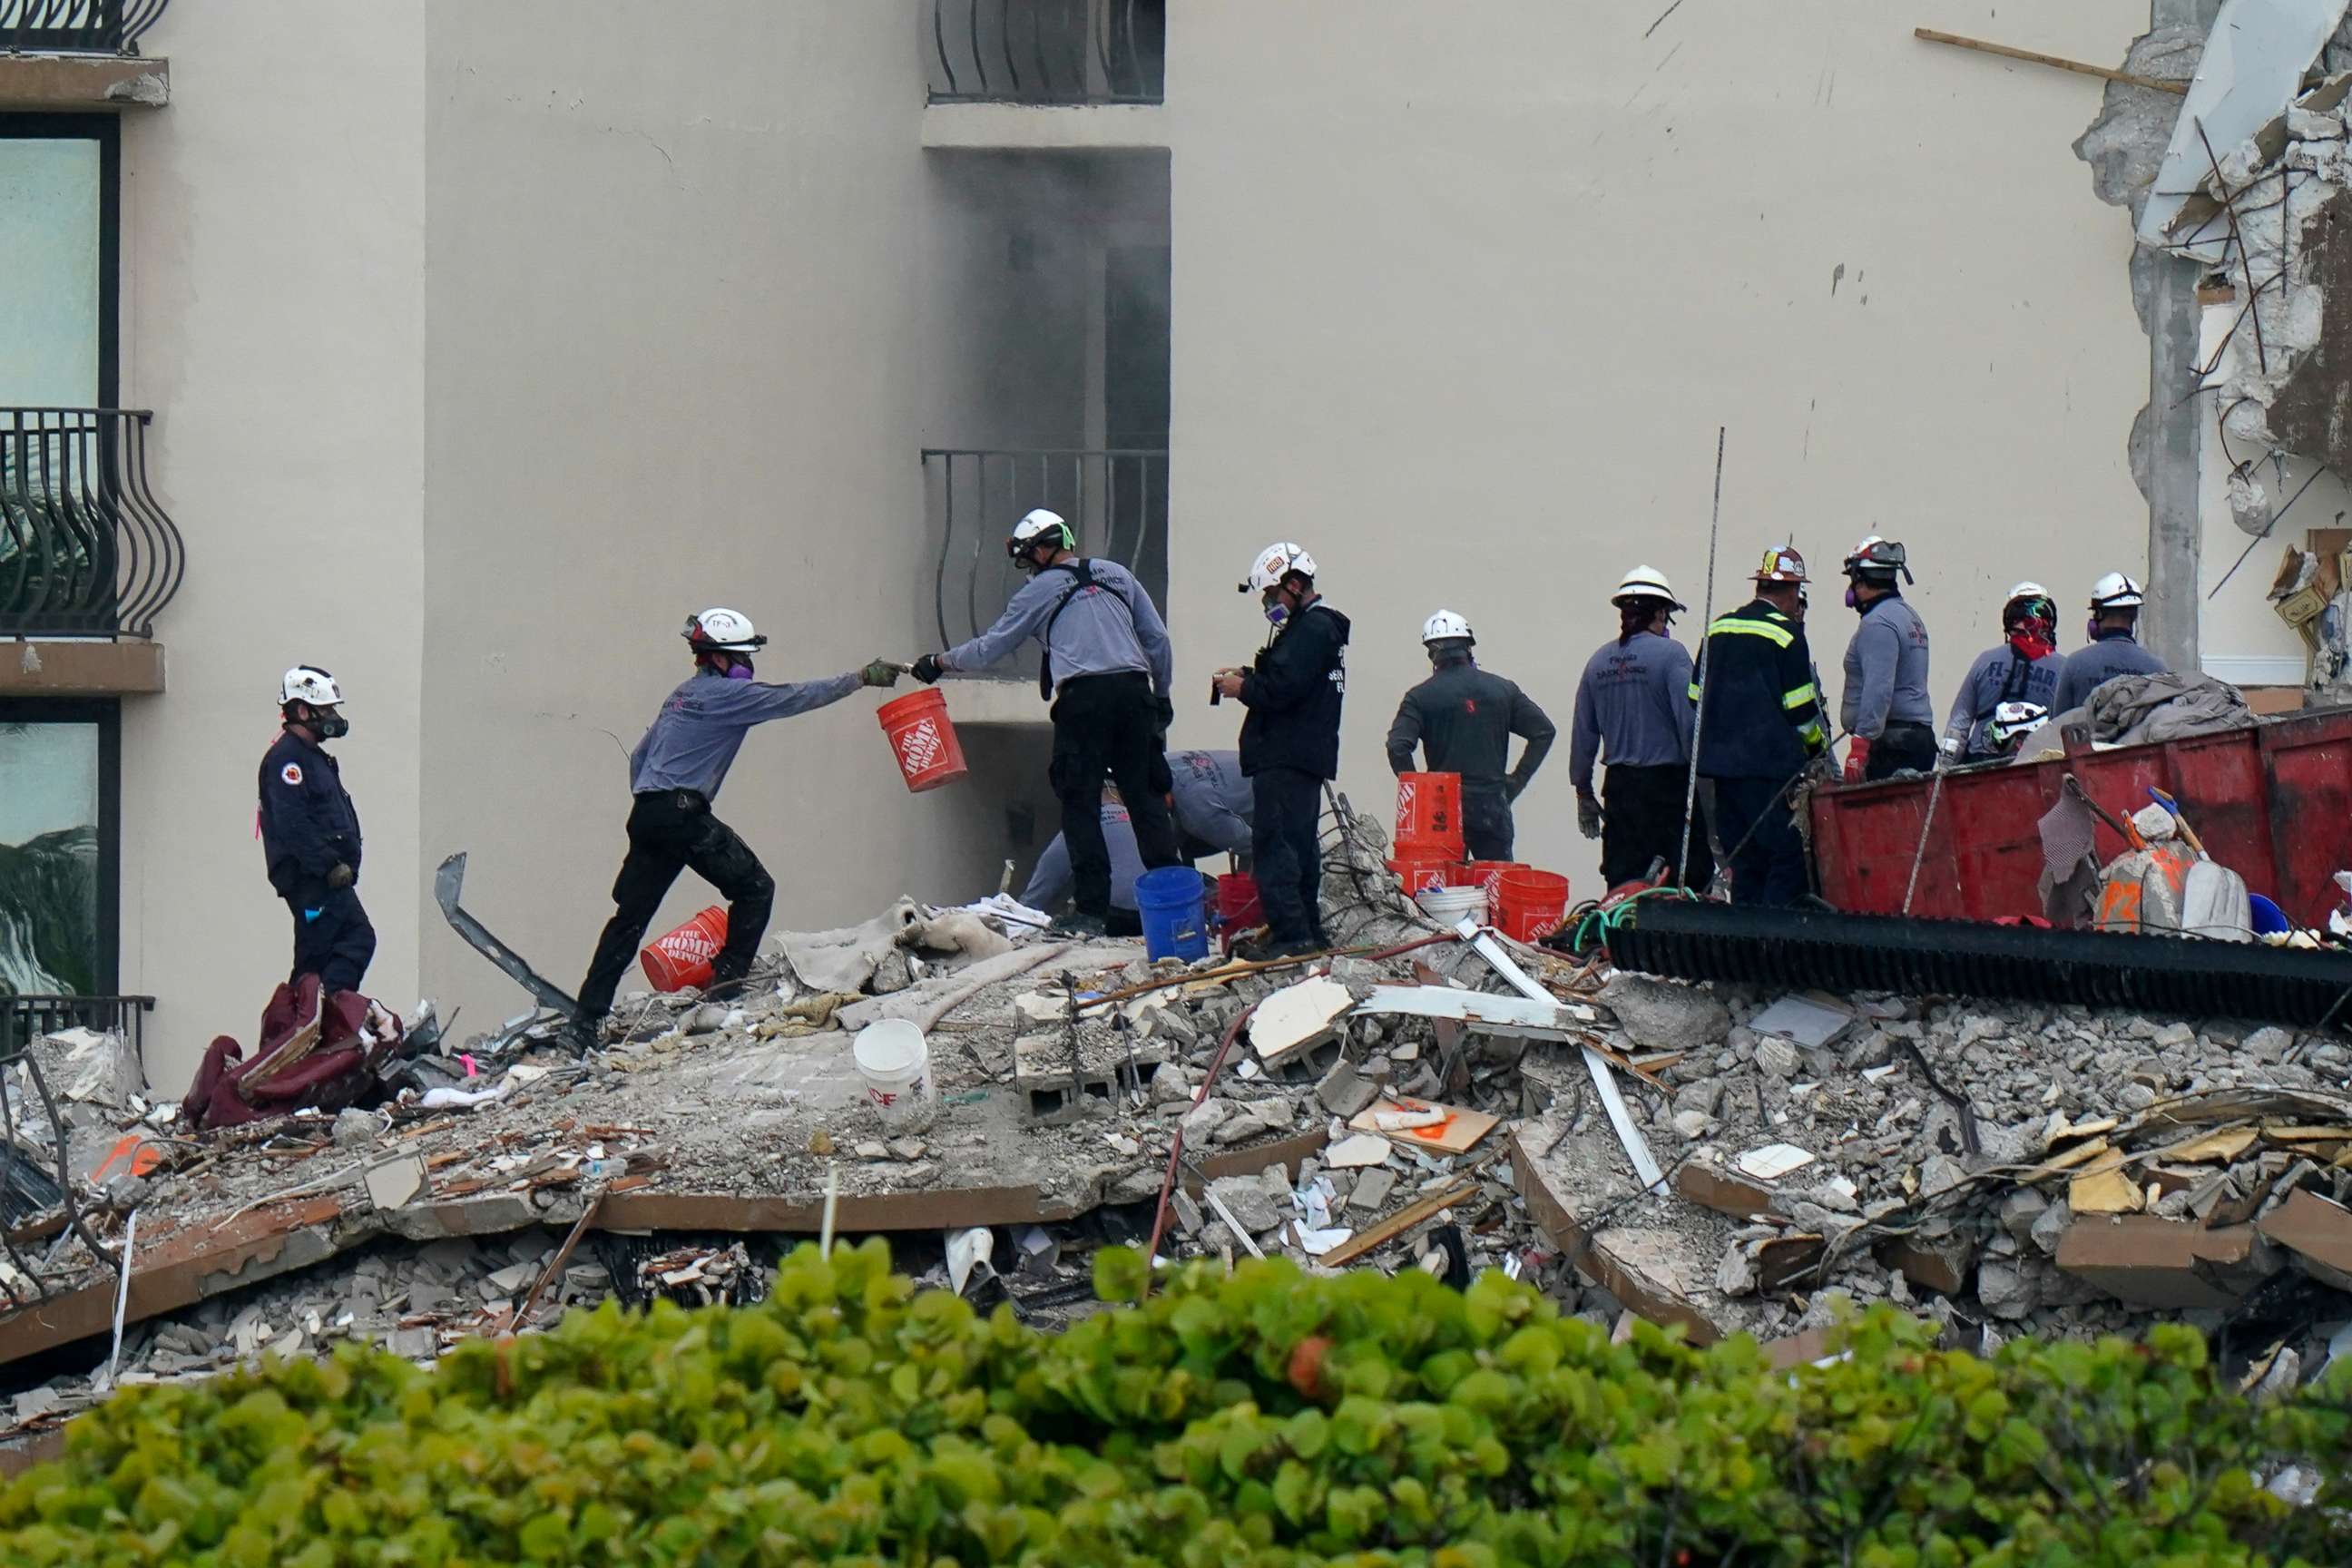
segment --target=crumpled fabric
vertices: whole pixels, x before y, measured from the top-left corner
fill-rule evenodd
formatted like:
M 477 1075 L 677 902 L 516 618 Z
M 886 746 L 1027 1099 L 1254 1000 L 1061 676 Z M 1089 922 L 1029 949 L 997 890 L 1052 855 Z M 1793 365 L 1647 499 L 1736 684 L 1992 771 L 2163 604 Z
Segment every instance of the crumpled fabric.
M 963 910 L 953 910 L 911 925 L 898 937 L 901 945 L 963 954 L 975 960 L 1011 952 L 1015 944 L 1004 935 L 988 926 L 979 915 Z
M 2231 685 L 2201 673 L 2164 672 L 2116 678 L 2098 687 L 2084 705 L 2095 741 L 2120 745 L 2157 742 L 2249 726 L 2255 721 L 2242 694 Z
M 856 993 L 826 992 L 796 998 L 775 1008 L 772 1019 L 762 1020 L 754 1030 L 761 1037 L 796 1037 L 833 1029 L 835 1016 L 842 1008 L 862 1000 Z
M 783 932 L 777 938 L 792 971 L 803 985 L 816 992 L 860 993 L 882 962 L 898 946 L 900 933 L 921 919 L 912 900 L 902 897 L 877 916 L 860 925 L 817 932 Z
M 399 1019 L 373 999 L 345 990 L 321 997 L 318 975 L 309 974 L 278 986 L 261 1018 L 257 1052 L 248 1062 L 233 1037 L 217 1036 L 205 1051 L 181 1110 L 188 1124 L 199 1129 L 229 1127 L 287 1114 L 306 1105 L 331 1110 L 352 1105 L 381 1085 L 376 1070 L 397 1051 L 405 1035 Z

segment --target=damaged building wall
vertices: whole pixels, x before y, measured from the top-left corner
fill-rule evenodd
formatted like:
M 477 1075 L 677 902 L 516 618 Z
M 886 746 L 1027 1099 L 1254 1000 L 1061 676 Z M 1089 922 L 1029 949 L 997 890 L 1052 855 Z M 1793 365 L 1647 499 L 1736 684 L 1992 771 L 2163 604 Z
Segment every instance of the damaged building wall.
M 169 662 L 168 691 L 122 703 L 120 989 L 160 999 L 148 1032 L 154 1079 L 176 1094 L 212 1034 L 247 1031 L 288 963 L 288 912 L 268 886 L 253 825 L 256 767 L 274 731 L 278 678 L 306 660 L 335 671 L 352 697 L 352 734 L 339 747 L 368 828 L 366 897 L 380 933 L 376 974 L 403 1010 L 415 1002 L 425 849 L 419 842 L 423 417 L 424 16 L 416 7 L 339 0 L 304 8 L 298 26 L 271 0 L 224 0 L 166 11 L 142 42 L 152 56 L 183 58 L 205 88 L 156 114 L 121 120 L 121 403 L 158 412 L 150 437 L 149 475 L 187 542 L 187 576 L 156 628 Z
M 1405 0 L 1283 5 L 1191 0 L 1169 32 L 1178 316 L 1173 390 L 1181 548 L 1174 564 L 1181 693 L 1246 654 L 1264 630 L 1231 591 L 1237 568 L 1271 537 L 1297 536 L 1317 552 L 1333 603 L 1355 616 L 1344 784 L 1360 802 L 1388 794 L 1380 742 L 1400 689 L 1425 671 L 1416 627 L 1441 603 L 1473 621 L 1485 663 L 1525 683 L 1565 727 L 1580 661 L 1614 628 L 1604 585 L 1638 559 L 1664 569 L 1696 616 L 1704 588 L 1715 427 L 1729 426 L 1717 608 L 1737 604 L 1761 545 L 1790 536 L 1824 574 L 1866 531 L 1904 539 L 1921 576 L 1912 594 L 1933 632 L 1939 713 L 1974 655 L 1995 642 L 2000 596 L 2031 575 L 2075 605 L 2100 572 L 2143 569 L 2147 516 L 2126 464 L 2121 433 L 2147 394 L 2147 346 L 2116 278 L 2126 241 L 2084 209 L 2081 170 L 2067 151 L 2099 94 L 2086 79 L 1919 44 L 1913 24 L 1984 34 L 1983 8 L 1936 3 L 1895 16 L 1865 0 L 1811 0 L 1768 6 L 1494 4 L 1467 17 Z M 2002 41 L 2071 58 L 2110 59 L 2148 25 L 2146 0 L 2000 9 Z M 1570 872 L 1580 897 L 1595 889 L 1595 858 L 1573 829 L 1563 754 L 1519 804 L 1520 856 Z M 1851 624 L 1832 585 L 1815 591 L 1814 645 L 1832 688 Z M 1224 741 L 1231 721 L 1186 702 L 1175 735 L 1188 745 Z

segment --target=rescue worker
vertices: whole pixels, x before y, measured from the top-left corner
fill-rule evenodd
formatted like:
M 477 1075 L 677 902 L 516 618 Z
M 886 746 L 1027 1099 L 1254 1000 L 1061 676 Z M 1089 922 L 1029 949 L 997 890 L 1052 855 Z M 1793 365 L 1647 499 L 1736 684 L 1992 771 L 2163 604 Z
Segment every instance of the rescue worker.
M 282 731 L 260 763 L 258 826 L 270 885 L 289 908 L 293 924 L 293 957 L 289 984 L 306 974 L 318 975 L 322 994 L 358 990 L 376 948 L 376 934 L 357 894 L 363 843 L 355 806 L 341 781 L 338 763 L 322 746 L 349 733 L 349 722 L 340 710 L 344 699 L 334 678 L 324 669 L 304 664 L 286 671 L 281 682 Z
M 1269 930 L 1265 942 L 1237 945 L 1237 953 L 1259 959 L 1320 951 L 1328 946 L 1320 909 L 1319 801 L 1324 784 L 1337 776 L 1350 621 L 1322 600 L 1316 588 L 1316 562 L 1301 545 L 1284 541 L 1261 552 L 1239 591 L 1257 594 L 1274 633 L 1249 669 L 1222 668 L 1213 679 L 1213 699 L 1234 698 L 1249 709 L 1240 734 L 1240 766 L 1252 784 L 1255 873 Z
M 2055 653 L 2055 603 L 2043 586 L 2029 581 L 2017 584 L 2010 592 L 2000 615 L 2005 643 L 1979 655 L 1961 682 L 1940 743 L 1941 755 L 1954 763 L 1981 762 L 2000 754 L 1989 731 L 1995 714 L 2004 704 L 2022 702 L 2047 707 L 2053 696 L 2065 661 Z
M 1238 752 L 1182 751 L 1167 755 L 1172 779 L 1169 805 L 1180 839 L 1180 858 L 1188 862 L 1213 854 L 1247 855 L 1251 848 L 1251 787 L 1241 773 Z M 1110 926 L 1112 934 L 1131 935 L 1140 932 L 1134 887 L 1143 869 L 1129 813 L 1114 790 L 1106 790 L 1100 816 L 1112 868 Z M 1042 852 L 1019 900 L 1033 909 L 1051 912 L 1070 895 L 1074 884 L 1066 839 L 1057 833 Z
M 2108 573 L 2093 586 L 2089 605 L 2091 617 L 2086 627 L 2087 646 L 2067 656 L 2050 704 L 2054 714 L 2082 707 L 2101 684 L 2119 676 L 2166 672 L 2164 662 L 2136 641 L 2136 624 L 2145 599 L 2139 584 L 2122 573 Z
M 1627 573 L 1610 600 L 1620 612 L 1620 634 L 1591 656 L 1579 684 L 1572 723 L 1571 771 L 1581 835 L 1601 840 L 1602 882 L 1611 889 L 1645 876 L 1655 862 L 1666 863 L 1669 882 L 1704 890 L 1713 879 L 1714 864 L 1703 815 L 1692 828 L 1687 876 L 1677 879 L 1671 871 L 1683 839 L 1694 707 L 1687 694 L 1693 679 L 1691 656 L 1669 635 L 1672 616 L 1685 611 L 1663 574 L 1643 564 Z M 1593 764 L 1606 753 L 1606 810 L 1593 791 Z
M 1442 608 L 1424 622 L 1422 639 L 1434 673 L 1404 695 L 1387 736 L 1386 751 L 1393 773 L 1413 772 L 1416 747 L 1425 754 L 1427 771 L 1457 773 L 1461 781 L 1463 826 L 1469 858 L 1480 860 L 1510 861 L 1515 836 L 1512 805 L 1527 787 L 1555 742 L 1557 730 L 1543 710 L 1513 682 L 1478 668 L 1474 655 L 1475 635 L 1465 617 Z M 1505 772 L 1512 736 L 1524 742 L 1517 765 Z
M 767 642 L 746 616 L 715 606 L 688 619 L 683 633 L 694 660 L 695 673 L 670 693 L 630 756 L 631 809 L 626 822 L 627 851 L 611 893 L 616 909 L 603 931 L 580 991 L 568 1040 L 578 1050 L 593 1046 L 622 975 L 637 952 L 646 929 L 681 870 L 690 868 L 729 900 L 727 938 L 712 963 L 712 990 L 740 982 L 749 971 L 771 916 L 775 884 L 750 847 L 713 813 L 713 804 L 749 731 L 758 724 L 827 707 L 863 687 L 894 686 L 901 667 L 877 658 L 858 670 L 801 684 L 761 683 L 754 679 L 753 655 Z
M 1924 622 L 1902 597 L 1896 579 L 1911 580 L 1903 544 L 1871 536 L 1861 542 L 1843 563 L 1850 585 L 1845 600 L 1862 620 L 1845 649 L 1840 725 L 1850 737 L 1844 779 L 1848 784 L 1884 779 L 1901 770 L 1932 771 L 1937 752 L 1932 703 L 1928 693 L 1929 642 Z
M 1104 935 L 1111 906 L 1111 863 L 1100 820 L 1102 782 L 1107 772 L 1128 804 L 1142 860 L 1147 869 L 1175 865 L 1179 847 L 1165 803 L 1164 738 L 1171 717 L 1172 652 L 1165 626 L 1149 594 L 1128 569 L 1113 562 L 1078 557 L 1075 532 L 1060 515 L 1039 508 L 1022 517 L 1006 542 L 1009 556 L 1030 578 L 988 630 L 955 647 L 917 659 L 913 673 L 928 685 L 947 672 L 981 670 L 1001 661 L 1033 637 L 1045 651 L 1039 679 L 1041 695 L 1053 700 L 1049 784 L 1060 805 L 1061 830 L 1072 861 L 1076 916 L 1064 924 L 1075 935 Z
M 1790 793 L 1814 761 L 1824 757 L 1828 748 L 1808 642 L 1794 617 L 1807 576 L 1805 562 L 1792 547 L 1768 548 L 1756 573 L 1757 598 L 1712 623 L 1688 697 L 1704 705 L 1698 725 L 1698 773 L 1714 783 L 1717 831 L 1731 858 L 1735 903 L 1786 907 L 1809 891 L 1803 847 L 1790 807 Z

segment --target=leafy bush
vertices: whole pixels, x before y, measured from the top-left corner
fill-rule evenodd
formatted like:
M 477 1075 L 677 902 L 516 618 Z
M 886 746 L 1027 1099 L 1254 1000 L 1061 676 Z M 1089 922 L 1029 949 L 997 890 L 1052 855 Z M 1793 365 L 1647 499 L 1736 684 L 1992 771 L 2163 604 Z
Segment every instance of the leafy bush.
M 361 1348 L 197 1385 L 131 1389 L 74 1426 L 68 1458 L 17 1477 L 0 1494 L 0 1561 L 14 1564 L 713 1564 L 828 1562 L 926 1564 L 1499 1564 L 2223 1565 L 2352 1559 L 2352 1527 L 2336 1517 L 2352 1409 L 2336 1387 L 2270 1406 L 2247 1404 L 2216 1378 L 2195 1333 L 2164 1329 L 2142 1343 L 2011 1345 L 1991 1362 L 1933 1351 L 1921 1327 L 1881 1311 L 1850 1325 L 1846 1360 L 1782 1373 L 1744 1340 L 1700 1352 L 1643 1326 L 1622 1345 L 1496 1275 L 1456 1295 L 1419 1273 L 1308 1279 L 1283 1263 L 1247 1266 L 1229 1280 L 1194 1265 L 1142 1307 L 1103 1313 L 1052 1338 L 890 1275 L 887 1249 L 873 1242 L 824 1261 L 802 1247 L 758 1309 L 574 1314 L 551 1333 L 463 1346 L 429 1371 Z M 1141 1289 L 1140 1261 L 1115 1251 L 1097 1259 L 1101 1292 L 1130 1302 Z M 2260 1485 L 2295 1460 L 2322 1489 L 2315 1503 L 2293 1507 Z

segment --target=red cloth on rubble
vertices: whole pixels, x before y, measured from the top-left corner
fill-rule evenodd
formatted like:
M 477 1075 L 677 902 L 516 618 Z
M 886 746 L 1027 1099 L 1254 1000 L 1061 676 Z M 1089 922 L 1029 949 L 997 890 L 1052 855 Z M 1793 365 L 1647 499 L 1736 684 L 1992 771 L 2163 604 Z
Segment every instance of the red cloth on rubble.
M 396 1046 L 403 1033 L 398 1018 L 385 1012 L 391 1025 L 388 1037 L 369 1045 L 362 1036 L 373 1001 L 361 994 L 341 990 L 320 1000 L 319 976 L 309 974 L 278 987 L 260 1019 L 258 1049 L 248 1063 L 233 1037 L 220 1035 L 208 1046 L 182 1108 L 183 1118 L 195 1129 L 230 1127 L 288 1113 L 308 1105 L 333 1110 L 354 1103 L 377 1081 L 373 1068 Z M 252 1079 L 252 1071 L 314 1017 L 319 1020 L 320 1039 L 307 1055 L 265 1079 Z

